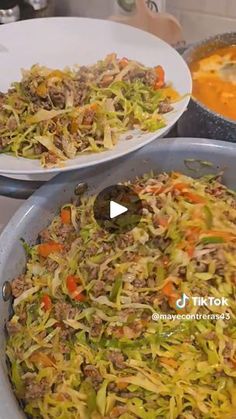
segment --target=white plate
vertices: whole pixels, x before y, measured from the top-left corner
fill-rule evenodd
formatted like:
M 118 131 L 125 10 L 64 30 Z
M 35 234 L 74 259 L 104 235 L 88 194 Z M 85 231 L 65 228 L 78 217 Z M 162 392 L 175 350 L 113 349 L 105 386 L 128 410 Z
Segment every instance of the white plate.
M 148 66 L 162 65 L 165 69 L 167 81 L 171 81 L 176 89 L 183 95 L 191 93 L 192 85 L 190 71 L 181 56 L 170 46 L 158 38 L 146 32 L 124 25 L 108 21 L 83 18 L 49 18 L 43 19 L 31 20 L 0 26 L 0 60 L 1 64 L 0 91 L 6 92 L 11 82 L 21 79 L 21 68 L 27 68 L 36 63 L 55 68 L 63 68 L 68 65 L 72 66 L 76 64 L 86 65 L 95 63 L 99 59 L 103 59 L 108 53 L 115 52 L 120 56 L 126 56 L 131 59 L 137 60 Z M 178 120 L 188 105 L 189 97 L 188 95 L 176 105 L 174 110 L 166 116 L 167 126 L 154 133 L 145 134 L 135 131 L 133 140 L 125 140 L 126 134 L 121 138 L 117 146 L 113 150 L 79 156 L 67 161 L 64 168 L 43 169 L 39 161 L 16 157 L 4 154 L 0 155 L 0 173 L 11 174 L 38 174 L 53 173 L 86 167 L 114 159 L 138 149 L 157 138 L 162 137 Z

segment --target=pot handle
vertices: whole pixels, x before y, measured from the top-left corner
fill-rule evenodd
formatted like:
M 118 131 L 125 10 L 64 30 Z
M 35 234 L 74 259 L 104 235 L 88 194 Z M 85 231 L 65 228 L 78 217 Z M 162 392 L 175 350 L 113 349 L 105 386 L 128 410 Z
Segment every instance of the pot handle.
M 3 196 L 16 199 L 26 199 L 30 197 L 33 193 L 45 183 L 44 181 L 33 181 L 14 179 L 10 178 L 0 175 L 0 196 Z

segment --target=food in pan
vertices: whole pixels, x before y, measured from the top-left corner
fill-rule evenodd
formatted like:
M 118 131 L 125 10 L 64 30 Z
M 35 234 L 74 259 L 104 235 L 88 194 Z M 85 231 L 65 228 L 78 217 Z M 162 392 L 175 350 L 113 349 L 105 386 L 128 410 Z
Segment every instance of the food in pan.
M 190 65 L 193 78 L 193 95 L 211 110 L 215 111 L 225 117 L 232 119 L 236 121 L 236 45 L 233 45 L 218 49 L 209 55 L 201 59 L 195 61 Z
M 179 99 L 179 95 L 170 85 L 166 84 L 164 69 L 160 66 L 149 68 L 137 62 L 123 58 L 119 60 L 115 54 L 110 54 L 102 61 L 88 67 L 82 66 L 76 70 L 68 69 L 63 71 L 50 69 L 36 65 L 28 71 L 24 71 L 22 80 L 13 84 L 6 94 L 0 94 L 0 149 L 2 153 L 9 152 L 26 158 L 39 159 L 44 167 L 51 167 L 61 165 L 68 159 L 76 158 L 80 153 L 97 152 L 112 149 L 116 144 L 121 134 L 137 128 L 145 132 L 153 132 L 165 126 L 165 119 L 163 115 L 171 111 L 173 102 Z
M 100 228 L 94 219 L 93 210 L 94 196 L 81 196 L 79 204 L 69 203 L 63 206 L 48 228 L 41 233 L 39 243 L 32 247 L 24 244 L 29 257 L 24 275 L 12 281 L 13 313 L 7 324 L 8 336 L 6 350 L 10 377 L 17 397 L 27 415 L 34 418 L 92 419 L 113 418 L 130 419 L 134 418 L 151 419 L 233 419 L 236 407 L 236 201 L 235 193 L 225 187 L 217 176 L 209 176 L 195 180 L 175 172 L 169 174 L 149 174 L 128 183 L 143 201 L 141 223 L 127 234 L 112 234 Z M 189 297 L 219 299 L 224 298 L 225 304 L 194 306 L 192 300 L 180 311 L 175 304 L 183 294 Z M 203 315 L 207 318 L 193 320 L 180 319 L 170 320 L 168 315 Z M 155 321 L 156 315 L 167 315 L 166 319 Z

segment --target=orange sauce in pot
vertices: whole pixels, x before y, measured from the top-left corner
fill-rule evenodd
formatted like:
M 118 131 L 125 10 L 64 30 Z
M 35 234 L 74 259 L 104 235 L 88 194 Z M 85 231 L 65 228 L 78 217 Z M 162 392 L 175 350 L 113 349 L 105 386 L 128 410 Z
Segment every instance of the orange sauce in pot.
M 225 117 L 232 119 L 236 121 L 236 45 L 233 45 L 216 50 L 210 55 L 194 62 L 190 64 L 190 68 L 193 79 L 193 95 L 197 100 L 201 102 L 211 110 L 216 112 Z

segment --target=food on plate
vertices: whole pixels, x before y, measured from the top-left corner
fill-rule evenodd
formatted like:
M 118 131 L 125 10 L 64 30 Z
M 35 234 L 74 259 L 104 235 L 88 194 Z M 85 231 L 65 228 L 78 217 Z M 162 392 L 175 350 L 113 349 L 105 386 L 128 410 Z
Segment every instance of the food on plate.
M 69 419 L 99 418 L 146 419 L 173 418 L 232 419 L 236 404 L 236 328 L 235 324 L 236 312 L 236 194 L 222 185 L 218 176 L 209 176 L 196 180 L 176 172 L 168 174 L 148 174 L 127 184 L 135 190 L 143 201 L 141 223 L 130 232 L 120 235 L 109 233 L 98 226 L 93 217 L 94 196 L 82 195 L 79 205 L 69 203 L 64 205 L 49 227 L 41 232 L 39 244 L 30 247 L 24 243 L 28 256 L 26 272 L 12 281 L 13 315 L 6 325 L 8 333 L 6 350 L 10 377 L 16 395 L 28 417 L 53 419 L 57 417 Z M 226 298 L 227 304 L 193 306 L 192 300 L 181 310 L 177 310 L 176 303 L 183 293 L 190 297 Z M 207 317 L 197 320 L 155 320 L 152 314 L 198 314 Z
M 40 160 L 43 167 L 51 167 L 63 165 L 66 160 L 74 158 L 82 153 L 97 152 L 112 149 L 117 143 L 121 134 L 135 129 L 139 129 L 145 132 L 153 132 L 166 126 L 164 115 L 173 109 L 172 103 L 180 98 L 179 94 L 166 82 L 164 69 L 160 65 L 153 68 L 146 67 L 138 62 L 125 58 L 119 59 L 116 54 L 110 54 L 103 61 L 99 61 L 94 65 L 75 69 L 53 70 L 36 64 L 28 71 L 23 71 L 22 80 L 13 84 L 6 94 L 0 93 L 0 152 L 5 153 L 10 152 L 22 157 Z
M 218 49 L 207 56 L 193 62 L 190 66 L 193 78 L 193 96 L 200 101 L 210 109 L 220 114 L 225 117 L 232 119 L 236 121 L 236 45 L 233 45 Z

